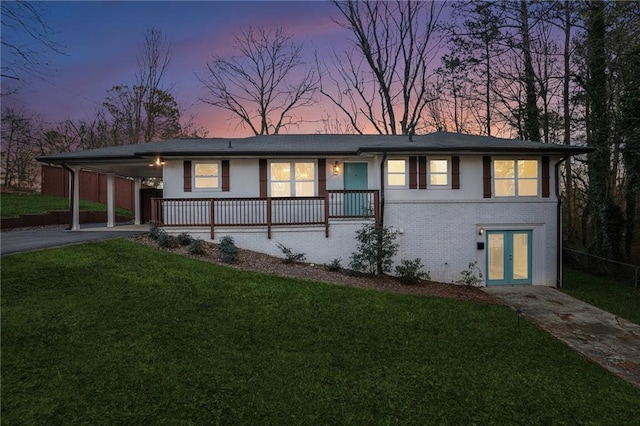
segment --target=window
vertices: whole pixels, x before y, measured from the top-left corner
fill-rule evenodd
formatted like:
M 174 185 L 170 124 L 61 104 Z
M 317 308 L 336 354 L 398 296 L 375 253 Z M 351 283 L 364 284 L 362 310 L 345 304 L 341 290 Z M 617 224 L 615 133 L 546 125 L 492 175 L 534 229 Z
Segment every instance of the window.
M 388 186 L 393 187 L 401 187 L 406 186 L 406 160 L 387 160 L 387 174 Z
M 299 197 L 306 196 L 315 196 L 315 162 L 271 162 L 270 167 L 271 197 L 286 197 L 295 196 Z
M 449 186 L 449 181 L 448 160 L 444 159 L 430 159 L 429 162 L 429 186 Z
M 494 188 L 496 197 L 513 197 L 538 196 L 538 160 L 494 160 Z
M 218 189 L 220 180 L 220 171 L 219 162 L 209 162 L 205 163 L 195 163 L 194 184 L 194 189 Z

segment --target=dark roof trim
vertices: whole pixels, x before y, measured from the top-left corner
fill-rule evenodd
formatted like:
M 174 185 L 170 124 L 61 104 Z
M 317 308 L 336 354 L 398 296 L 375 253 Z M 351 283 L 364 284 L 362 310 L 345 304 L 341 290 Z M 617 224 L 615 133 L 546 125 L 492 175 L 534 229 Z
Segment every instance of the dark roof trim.
M 244 156 L 259 157 L 284 156 L 288 157 L 311 156 L 333 156 L 358 155 L 359 151 L 273 151 L 248 151 L 230 150 L 228 151 L 182 151 L 162 153 L 137 152 L 136 154 L 142 157 L 161 155 L 161 156 L 166 158 L 171 157 L 195 157 L 208 156 L 227 157 Z
M 565 153 L 573 155 L 593 152 L 595 148 L 587 147 L 578 147 L 574 146 L 566 147 L 555 146 L 534 148 L 525 146 L 521 147 L 489 147 L 457 148 L 453 149 L 450 147 L 434 147 L 427 149 L 424 147 L 415 147 L 415 148 L 403 146 L 404 147 L 379 148 L 381 147 L 363 147 L 358 151 L 365 153 L 422 153 L 439 152 L 462 153 L 467 153 L 471 154 L 478 153 L 495 153 L 498 155 L 502 153 L 522 153 L 543 154 L 547 153 L 554 154 L 561 154 Z

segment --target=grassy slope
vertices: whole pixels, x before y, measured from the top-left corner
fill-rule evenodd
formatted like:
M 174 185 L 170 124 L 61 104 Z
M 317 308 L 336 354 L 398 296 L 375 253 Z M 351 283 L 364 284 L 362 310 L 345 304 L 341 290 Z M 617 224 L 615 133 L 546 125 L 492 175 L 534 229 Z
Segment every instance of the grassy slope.
M 410 424 L 552 424 L 565 423 L 630 424 L 640 419 L 640 390 L 615 377 L 525 321 L 517 325 L 514 313 L 505 307 L 476 305 L 457 301 L 391 294 L 242 272 L 155 250 L 122 239 L 2 257 L 2 418 L 4 423 L 192 423 L 261 424 L 389 423 Z
M 18 194 L 2 193 L 0 201 L 0 217 L 5 218 L 12 217 L 16 217 L 22 214 L 41 214 L 56 210 L 69 210 L 69 202 L 67 198 L 50 196 L 38 194 Z M 85 210 L 106 211 L 106 205 L 94 202 L 86 201 L 80 201 L 80 210 Z M 116 213 L 124 215 L 130 215 L 131 211 L 124 209 L 116 208 Z
M 563 291 L 572 296 L 633 322 L 640 325 L 640 291 L 633 288 L 617 282 L 610 278 L 593 276 L 576 270 L 565 268 L 563 284 Z

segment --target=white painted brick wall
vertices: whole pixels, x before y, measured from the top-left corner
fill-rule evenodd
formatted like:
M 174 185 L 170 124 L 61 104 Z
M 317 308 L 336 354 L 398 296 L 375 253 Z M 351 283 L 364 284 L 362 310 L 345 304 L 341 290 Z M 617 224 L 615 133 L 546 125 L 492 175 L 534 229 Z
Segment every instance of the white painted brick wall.
M 343 219 L 330 221 L 329 238 L 326 239 L 324 226 L 272 227 L 272 238 L 268 240 L 266 227 L 243 228 L 231 227 L 217 227 L 215 231 L 215 243 L 225 236 L 231 236 L 238 247 L 268 254 L 279 257 L 285 257 L 278 247 L 278 242 L 298 253 L 306 253 L 306 262 L 321 264 L 327 264 L 337 258 L 342 258 L 342 266 L 348 266 L 351 254 L 356 250 L 357 244 L 355 237 L 356 231 L 360 229 L 364 221 Z M 167 232 L 176 235 L 181 232 L 187 232 L 192 236 L 211 242 L 209 228 L 165 228 Z
M 485 277 L 486 250 L 477 250 L 477 243 L 485 240 L 486 233 L 482 236 L 478 235 L 480 227 L 486 230 L 533 230 L 533 284 L 554 286 L 556 282 L 556 264 L 557 242 L 555 238 L 556 222 L 556 202 L 483 200 L 462 202 L 387 202 L 385 210 L 385 224 L 398 232 L 396 242 L 400 245 L 394 265 L 405 259 L 420 258 L 434 281 L 451 282 L 460 279 L 460 272 L 468 268 L 469 263 L 475 261 Z M 323 226 L 300 227 L 272 227 L 272 239 L 267 239 L 266 227 L 248 228 L 216 228 L 216 241 L 227 235 L 233 237 L 238 247 L 282 257 L 284 256 L 276 244 L 281 243 L 295 252 L 305 253 L 308 262 L 324 264 L 341 257 L 343 266 L 348 266 L 351 254 L 356 250 L 355 232 L 362 227 L 363 222 L 355 220 L 331 220 L 329 239 L 325 238 Z M 201 239 L 210 240 L 209 228 L 169 229 L 171 233 L 186 231 Z
M 556 278 L 556 262 L 557 242 L 555 238 L 556 220 L 556 203 L 537 200 L 532 202 L 518 200 L 514 202 L 506 202 L 499 200 L 484 200 L 463 202 L 427 202 L 423 203 L 387 202 L 385 210 L 385 224 L 397 230 L 404 230 L 404 234 L 399 232 L 397 240 L 400 246 L 395 260 L 420 258 L 431 274 L 431 278 L 437 281 L 450 282 L 459 280 L 461 271 L 467 269 L 470 262 L 477 261 L 484 278 L 486 250 L 477 250 L 477 242 L 484 241 L 485 237 L 478 235 L 481 226 L 487 230 L 508 230 L 529 229 L 533 230 L 533 284 L 554 286 Z

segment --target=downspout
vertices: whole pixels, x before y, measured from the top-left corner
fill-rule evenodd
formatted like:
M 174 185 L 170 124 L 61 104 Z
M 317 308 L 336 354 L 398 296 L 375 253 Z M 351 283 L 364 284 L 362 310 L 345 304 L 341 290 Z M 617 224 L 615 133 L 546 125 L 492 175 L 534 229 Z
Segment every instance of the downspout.
M 380 203 L 379 226 L 380 228 L 384 227 L 384 218 L 385 196 L 385 163 L 387 158 L 387 154 L 388 153 L 384 152 L 380 165 Z
M 563 285 L 562 277 L 563 275 L 563 266 L 562 262 L 563 250 L 562 215 L 562 201 L 560 191 L 560 165 L 571 156 L 565 156 L 555 163 L 555 190 L 557 201 L 557 247 L 558 251 L 557 256 L 557 268 L 556 289 L 562 289 Z

